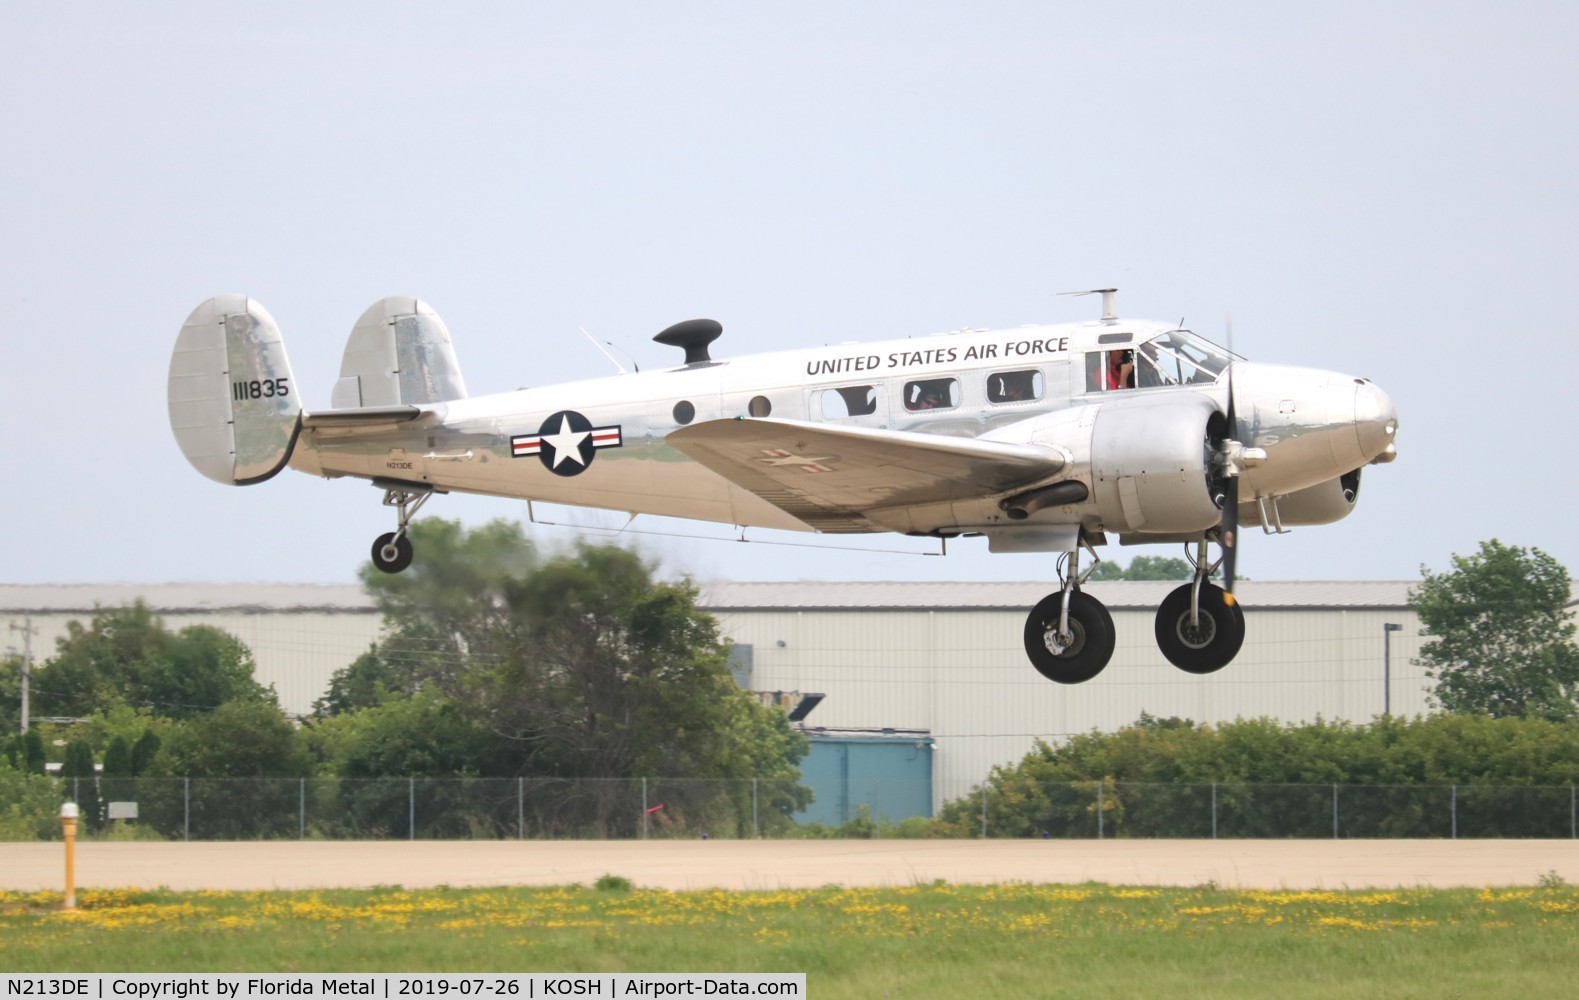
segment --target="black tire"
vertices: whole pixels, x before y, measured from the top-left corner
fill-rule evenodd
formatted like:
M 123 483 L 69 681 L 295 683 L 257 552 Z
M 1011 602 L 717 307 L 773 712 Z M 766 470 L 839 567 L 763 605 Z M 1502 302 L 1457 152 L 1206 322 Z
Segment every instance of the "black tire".
M 1233 598 L 1220 588 L 1210 583 L 1202 583 L 1199 597 L 1199 619 L 1193 627 L 1190 621 L 1191 585 L 1186 584 L 1170 592 L 1159 607 L 1155 623 L 1156 641 L 1163 655 L 1175 666 L 1189 673 L 1201 675 L 1213 673 L 1230 663 L 1240 650 L 1245 636 L 1245 622 L 1243 610 Z
M 395 533 L 387 533 L 378 537 L 373 544 L 371 551 L 371 557 L 375 567 L 384 572 L 393 574 L 401 572 L 407 568 L 413 560 L 414 554 L 413 547 L 408 537 L 403 534 L 397 538 Z M 393 549 L 393 552 L 386 552 L 386 549 Z
M 1043 677 L 1061 684 L 1076 684 L 1092 679 L 1105 668 L 1114 650 L 1116 639 L 1111 616 L 1101 602 L 1077 590 L 1069 595 L 1069 627 L 1074 639 L 1068 648 L 1056 653 L 1049 646 L 1049 639 L 1056 633 L 1062 602 L 1062 592 L 1055 592 L 1038 603 L 1028 616 L 1024 632 L 1024 645 L 1032 665 Z

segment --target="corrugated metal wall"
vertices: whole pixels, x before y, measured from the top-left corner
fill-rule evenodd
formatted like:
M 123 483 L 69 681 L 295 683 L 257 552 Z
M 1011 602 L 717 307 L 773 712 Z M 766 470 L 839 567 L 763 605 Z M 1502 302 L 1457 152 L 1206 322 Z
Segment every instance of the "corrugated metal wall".
M 234 635 L 252 651 L 255 665 L 254 677 L 261 685 L 274 685 L 283 712 L 298 715 L 310 714 L 314 702 L 325 695 L 332 674 L 348 665 L 378 637 L 382 618 L 370 609 L 364 613 L 321 612 L 297 608 L 274 611 L 238 611 L 234 610 L 170 612 L 152 608 L 172 632 L 194 625 L 207 625 Z M 40 630 L 32 648 L 38 666 L 56 654 L 57 640 L 66 636 L 68 623 L 75 620 L 86 626 L 92 621 L 93 612 L 31 613 L 32 626 Z
M 1119 636 L 1115 655 L 1103 675 L 1083 685 L 1061 686 L 1043 680 L 1027 663 L 1021 643 L 1025 610 L 1008 607 L 867 607 L 883 600 L 916 595 L 903 584 L 862 584 L 846 598 L 862 605 L 786 611 L 811 599 L 830 599 L 838 584 L 734 585 L 780 604 L 768 610 L 713 607 L 728 638 L 753 645 L 750 687 L 756 690 L 818 692 L 828 695 L 806 722 L 821 727 L 925 729 L 937 740 L 933 765 L 934 803 L 956 798 L 984 779 L 993 765 L 1016 762 L 1040 739 L 1053 741 L 1093 729 L 1110 730 L 1137 720 L 1142 712 L 1211 723 L 1262 715 L 1285 721 L 1334 720 L 1365 722 L 1383 711 L 1383 623 L 1398 622 L 1404 629 L 1392 636 L 1392 711 L 1402 716 L 1425 712 L 1427 678 L 1410 661 L 1420 645 L 1418 620 L 1402 606 L 1364 606 L 1406 586 L 1372 584 L 1378 595 L 1350 593 L 1347 607 L 1246 608 L 1248 635 L 1238 659 L 1216 675 L 1200 678 L 1178 671 L 1160 657 L 1153 640 L 1153 611 L 1136 607 L 1158 598 L 1170 585 L 1121 584 L 1106 592 Z M 275 685 L 286 712 L 306 713 L 325 692 L 330 676 L 356 658 L 377 636 L 380 619 L 356 588 L 282 588 L 279 596 L 259 586 L 222 585 L 200 589 L 215 608 L 195 608 L 190 586 L 175 595 L 178 609 L 160 608 L 163 587 L 147 587 L 148 602 L 171 629 L 206 623 L 233 633 L 253 650 L 260 682 Z M 110 606 L 132 599 L 134 587 L 89 591 L 71 611 L 11 600 L 40 630 L 33 652 L 40 663 L 52 656 L 68 620 L 90 620 L 94 604 Z M 1348 585 L 1260 584 L 1266 599 L 1305 602 L 1324 598 L 1310 589 Z M 928 598 L 978 599 L 989 587 L 970 584 Z M 1019 584 L 1014 599 L 1035 600 L 1032 591 Z
M 1114 657 L 1102 675 L 1085 685 L 1061 686 L 1042 679 L 1030 666 L 1021 647 L 1024 611 L 920 609 L 914 610 L 719 611 L 720 620 L 731 639 L 754 644 L 753 688 L 826 693 L 808 723 L 828 727 L 891 727 L 929 730 L 937 742 L 934 763 L 935 799 L 939 804 L 964 794 L 996 765 L 1019 761 L 1038 738 L 1052 741 L 1093 729 L 1110 730 L 1135 721 L 1144 713 L 1210 722 L 1265 716 L 1285 721 L 1338 720 L 1365 722 L 1383 711 L 1383 622 L 1400 622 L 1405 630 L 1392 636 L 1392 712 L 1403 716 L 1427 711 L 1426 678 L 1410 661 L 1419 644 L 1414 616 L 1395 610 L 1247 610 L 1247 639 L 1237 659 L 1217 674 L 1199 678 L 1171 667 L 1155 649 L 1151 611 L 1113 611 L 1119 639 Z

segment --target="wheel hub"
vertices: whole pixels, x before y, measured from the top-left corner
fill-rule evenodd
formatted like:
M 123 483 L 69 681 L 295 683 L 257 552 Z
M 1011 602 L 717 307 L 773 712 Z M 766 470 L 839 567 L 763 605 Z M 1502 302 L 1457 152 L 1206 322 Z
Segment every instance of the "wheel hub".
M 1188 611 L 1181 615 L 1177 622 L 1176 633 L 1182 644 L 1194 649 L 1203 649 L 1210 646 L 1217 633 L 1217 625 L 1214 617 L 1203 609 L 1198 614 L 1196 624 L 1192 625 Z
M 1071 620 L 1069 633 L 1063 635 L 1059 634 L 1055 623 L 1051 623 L 1044 629 L 1044 642 L 1049 652 L 1056 656 L 1069 656 L 1078 654 L 1084 645 L 1084 631 L 1078 622 Z

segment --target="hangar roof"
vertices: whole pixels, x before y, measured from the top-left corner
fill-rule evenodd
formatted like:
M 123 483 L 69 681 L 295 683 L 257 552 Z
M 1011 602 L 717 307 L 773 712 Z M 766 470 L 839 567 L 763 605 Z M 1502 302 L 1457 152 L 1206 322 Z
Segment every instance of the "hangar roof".
M 360 586 L 271 583 L 167 583 L 159 584 L 0 584 L 0 613 L 90 614 L 98 607 L 120 607 L 141 599 L 160 613 L 374 613 L 375 607 Z M 716 582 L 701 585 L 701 606 L 714 610 L 1021 609 L 1030 607 L 1057 587 L 1053 581 L 1007 582 L 801 582 Z M 1419 581 L 1241 581 L 1236 592 L 1245 605 L 1261 609 L 1400 609 L 1407 606 L 1409 590 Z M 1110 581 L 1089 583 L 1085 589 L 1112 609 L 1155 608 L 1178 581 Z
M 0 611 L 12 613 L 93 613 L 96 609 L 126 606 L 140 599 L 160 613 L 223 612 L 258 612 L 277 613 L 289 611 L 372 613 L 375 606 L 358 585 L 328 585 L 265 583 L 226 584 L 180 583 L 139 584 L 118 583 L 112 584 L 44 584 L 28 585 L 0 584 Z
M 702 587 L 702 605 L 713 610 L 819 609 L 834 610 L 947 608 L 991 610 L 1029 608 L 1058 587 L 1054 580 L 1025 582 L 804 582 L 782 583 L 754 582 L 719 582 Z M 1257 608 L 1345 608 L 1390 609 L 1407 607 L 1409 590 L 1419 581 L 1303 582 L 1242 581 L 1235 592 L 1245 605 Z M 1182 581 L 1108 581 L 1088 583 L 1083 589 L 1112 609 L 1135 608 L 1153 609 Z

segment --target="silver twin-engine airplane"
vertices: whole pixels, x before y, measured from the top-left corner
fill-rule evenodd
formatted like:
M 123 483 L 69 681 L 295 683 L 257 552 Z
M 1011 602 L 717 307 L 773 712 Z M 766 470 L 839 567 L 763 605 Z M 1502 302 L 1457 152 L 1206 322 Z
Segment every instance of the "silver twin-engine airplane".
M 943 539 L 984 535 L 993 552 L 1056 552 L 1060 587 L 1029 612 L 1025 651 L 1040 674 L 1061 684 L 1087 681 L 1105 668 L 1116 642 L 1107 609 L 1081 589 L 1104 543 L 1186 543 L 1195 576 L 1161 602 L 1154 629 L 1161 652 L 1178 668 L 1203 675 L 1230 663 L 1244 639 L 1244 614 L 1232 595 L 1238 526 L 1259 526 L 1269 533 L 1340 520 L 1356 503 L 1362 467 L 1395 459 L 1396 413 L 1389 397 L 1366 378 L 1248 361 L 1172 324 L 1121 319 L 1106 288 L 1097 322 L 990 330 L 713 360 L 708 350 L 723 328 L 706 318 L 675 324 L 654 339 L 685 354 L 677 367 L 470 398 L 443 321 L 425 302 L 392 296 L 367 309 L 352 330 L 329 410 L 304 411 L 277 324 L 260 304 L 240 294 L 211 298 L 191 313 L 178 336 L 168 377 L 169 418 L 182 451 L 199 472 L 220 483 L 242 485 L 266 481 L 287 465 L 315 476 L 370 479 L 397 513 L 396 529 L 375 540 L 371 558 L 382 571 L 400 572 L 414 557 L 407 531 L 412 516 L 434 493 L 465 492 L 761 527 L 832 533 L 895 532 Z M 1224 587 L 1208 582 L 1221 567 Z

